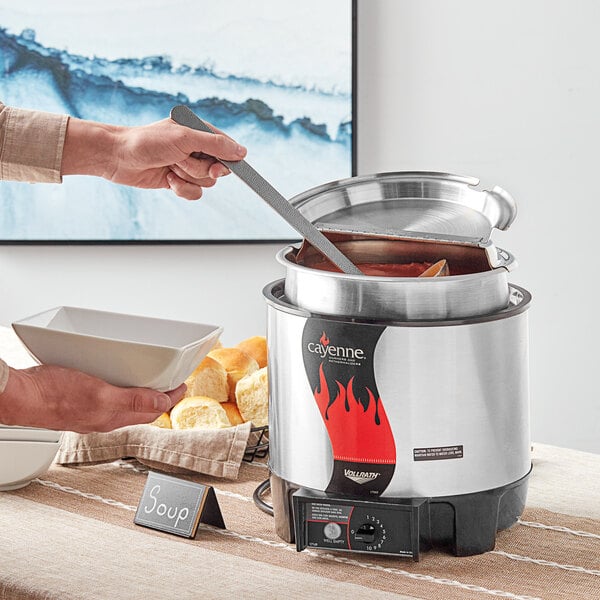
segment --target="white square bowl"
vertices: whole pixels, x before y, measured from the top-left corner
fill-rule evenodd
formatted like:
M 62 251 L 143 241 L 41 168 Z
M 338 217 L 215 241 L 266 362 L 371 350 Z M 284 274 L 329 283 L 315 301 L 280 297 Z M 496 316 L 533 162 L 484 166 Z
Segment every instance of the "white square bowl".
M 34 358 L 41 363 L 73 368 L 98 377 L 114 385 L 126 387 L 147 387 L 162 391 L 174 389 L 183 383 L 214 345 L 223 331 L 221 327 L 210 325 L 63 306 L 61 306 L 12 323 L 13 329 Z
M 0 441 L 0 491 L 14 490 L 25 486 L 33 479 L 45 473 L 52 463 L 60 447 L 60 442 L 28 441 Z
M 60 442 L 63 432 L 54 430 L 35 428 L 0 425 L 0 441 L 25 441 Z

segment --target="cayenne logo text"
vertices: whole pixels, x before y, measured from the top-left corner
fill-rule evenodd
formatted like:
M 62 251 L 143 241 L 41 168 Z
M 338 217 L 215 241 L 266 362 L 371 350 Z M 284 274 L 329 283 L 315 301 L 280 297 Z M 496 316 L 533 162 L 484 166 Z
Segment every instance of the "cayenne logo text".
M 312 342 L 308 343 L 307 348 L 309 352 L 316 354 L 322 358 L 329 357 L 333 357 L 363 360 L 365 357 L 365 353 L 363 349 L 344 346 L 331 345 L 330 340 L 324 331 L 318 343 Z
M 378 472 L 374 472 L 356 471 L 349 469 L 344 469 L 344 476 L 359 484 L 364 484 L 374 480 L 381 474 Z

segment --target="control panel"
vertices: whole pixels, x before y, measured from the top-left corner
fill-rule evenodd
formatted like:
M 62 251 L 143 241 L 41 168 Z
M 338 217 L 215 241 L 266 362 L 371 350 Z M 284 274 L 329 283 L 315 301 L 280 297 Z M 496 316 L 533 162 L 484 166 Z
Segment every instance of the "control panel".
M 415 560 L 419 560 L 419 511 L 426 504 L 426 500 L 389 501 L 383 498 L 373 501 L 331 497 L 324 493 L 302 488 L 293 494 L 296 541 L 298 552 L 308 547 L 335 550 L 388 554 L 411 557 Z

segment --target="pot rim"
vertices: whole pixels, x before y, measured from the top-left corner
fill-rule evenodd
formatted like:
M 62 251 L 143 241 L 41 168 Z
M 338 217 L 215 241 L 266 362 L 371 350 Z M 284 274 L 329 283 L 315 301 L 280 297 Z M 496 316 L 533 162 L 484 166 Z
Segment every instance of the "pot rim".
M 339 314 L 331 314 L 308 309 L 293 303 L 285 296 L 285 279 L 282 278 L 271 282 L 264 287 L 262 293 L 267 304 L 277 310 L 305 318 L 318 318 L 327 320 L 351 323 L 357 322 L 365 324 L 398 327 L 408 327 L 417 328 L 477 325 L 501 320 L 514 317 L 525 312 L 530 308 L 532 301 L 532 294 L 526 289 L 513 283 L 508 283 L 509 299 L 507 306 L 487 313 L 471 316 L 459 316 L 451 318 L 446 317 L 442 318 L 407 319 L 363 316 L 354 316 Z M 513 296 L 519 301 L 512 300 Z

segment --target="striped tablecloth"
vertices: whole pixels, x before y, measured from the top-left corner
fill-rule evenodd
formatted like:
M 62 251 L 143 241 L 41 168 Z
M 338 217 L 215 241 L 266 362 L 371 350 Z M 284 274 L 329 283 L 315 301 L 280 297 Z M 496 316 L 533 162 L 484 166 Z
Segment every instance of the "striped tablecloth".
M 458 558 L 436 551 L 424 553 L 419 563 L 389 557 L 309 551 L 299 552 L 275 536 L 272 518 L 256 509 L 251 499 L 254 488 L 269 475 L 264 463 L 243 464 L 238 481 L 222 480 L 205 476 L 194 479 L 214 486 L 228 529 L 218 530 L 203 525 L 193 541 L 135 526 L 132 519 L 146 479 L 145 468 L 131 460 L 86 467 L 52 467 L 48 473 L 20 491 L 0 493 L 0 598 L 69 599 L 130 599 L 134 600 L 201 598 L 299 599 L 388 598 L 435 600 L 505 598 L 524 600 L 533 598 L 574 600 L 600 598 L 600 456 L 535 443 L 533 455 L 534 468 L 526 511 L 517 525 L 499 534 L 495 550 L 478 557 Z M 9 362 L 20 351 L 6 332 L 0 329 L 0 354 Z

